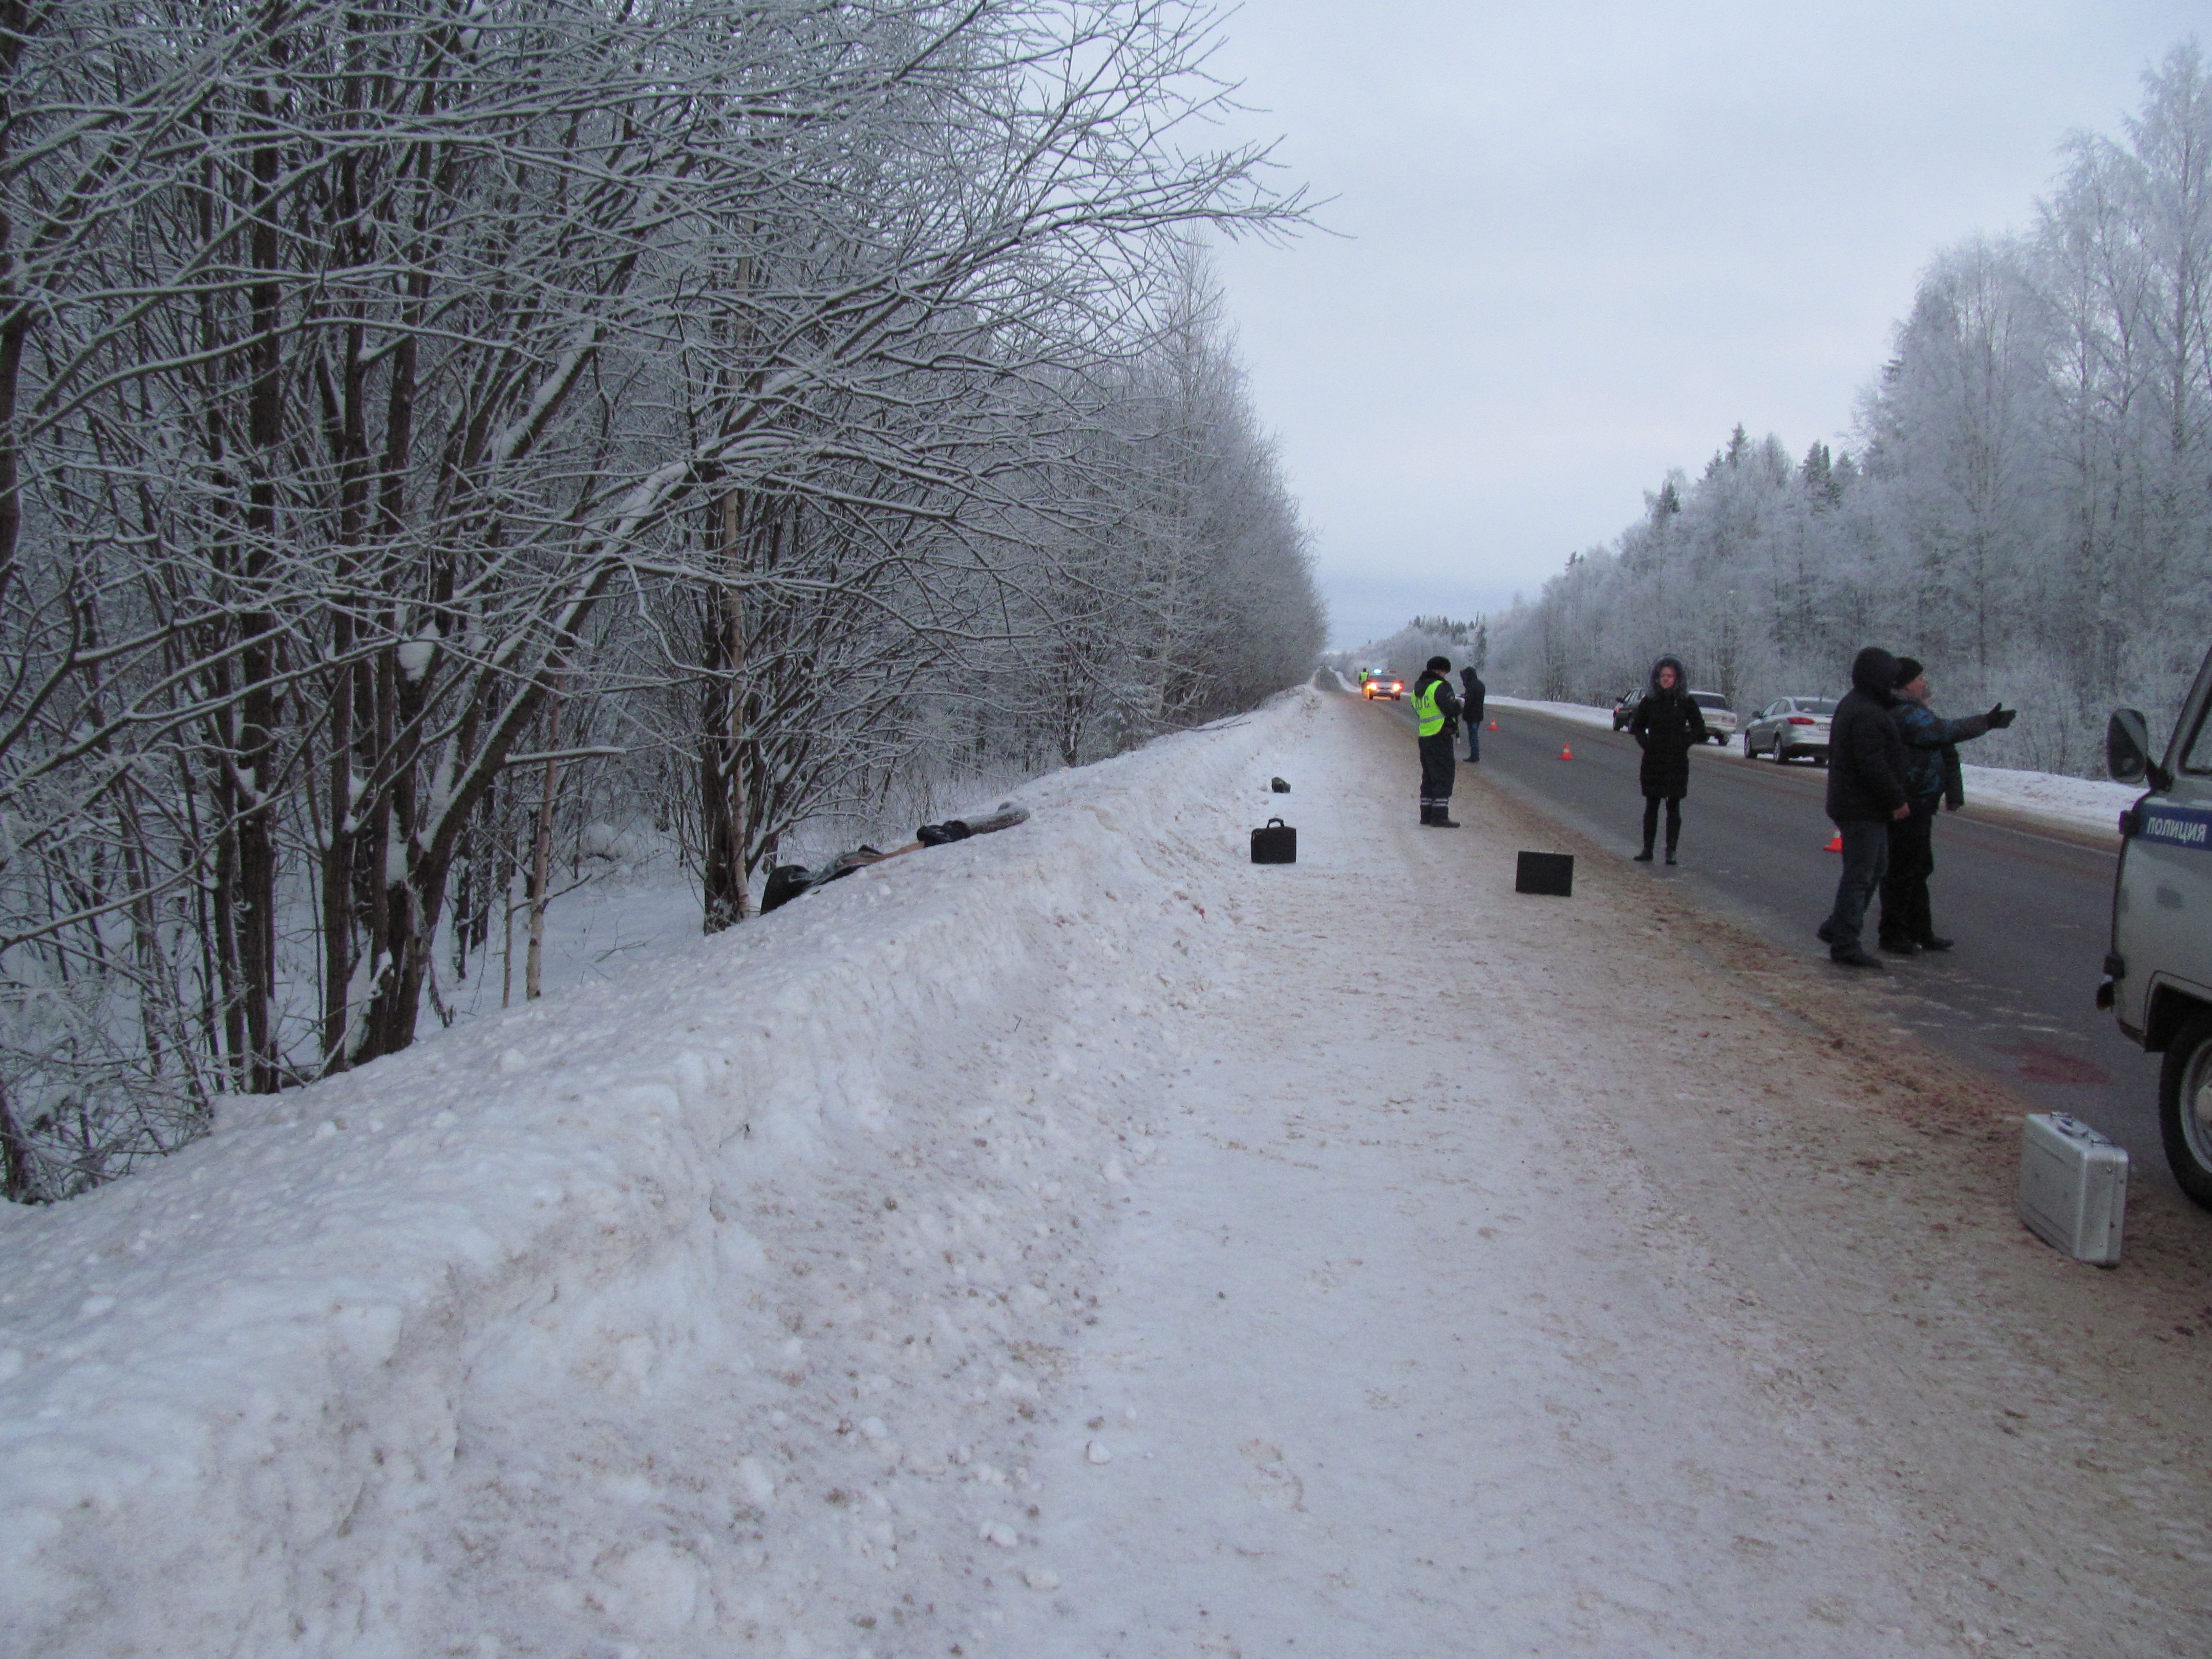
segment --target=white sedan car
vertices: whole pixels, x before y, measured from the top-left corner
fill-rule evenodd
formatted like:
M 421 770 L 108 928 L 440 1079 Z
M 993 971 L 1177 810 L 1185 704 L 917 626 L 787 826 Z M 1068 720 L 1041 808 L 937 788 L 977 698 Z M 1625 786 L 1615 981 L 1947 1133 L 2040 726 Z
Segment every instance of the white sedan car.
M 1779 764 L 1804 757 L 1826 765 L 1829 754 L 1831 719 L 1838 704 L 1833 699 L 1804 696 L 1778 698 L 1744 726 L 1742 739 L 1747 758 L 1766 753 Z
M 1693 702 L 1698 705 L 1708 736 L 1712 741 L 1725 745 L 1738 726 L 1738 718 L 1728 706 L 1726 699 L 1720 693 L 1692 689 L 1687 693 Z

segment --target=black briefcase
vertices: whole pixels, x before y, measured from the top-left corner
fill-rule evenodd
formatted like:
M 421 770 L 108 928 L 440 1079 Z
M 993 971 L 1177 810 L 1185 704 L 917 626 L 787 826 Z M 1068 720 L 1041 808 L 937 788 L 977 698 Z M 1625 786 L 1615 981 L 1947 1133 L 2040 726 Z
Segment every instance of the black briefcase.
M 1280 818 L 1271 818 L 1266 825 L 1251 831 L 1251 861 L 1256 864 L 1294 864 L 1297 860 L 1297 830 L 1285 824 Z
M 1522 851 L 1517 856 L 1516 890 L 1517 893 L 1571 896 L 1574 860 L 1572 855 Z

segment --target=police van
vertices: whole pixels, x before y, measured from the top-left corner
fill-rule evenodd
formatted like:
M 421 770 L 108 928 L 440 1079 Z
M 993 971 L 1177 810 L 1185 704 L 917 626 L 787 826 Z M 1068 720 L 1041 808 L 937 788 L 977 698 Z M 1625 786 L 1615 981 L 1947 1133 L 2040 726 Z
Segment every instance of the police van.
M 2144 716 L 2130 708 L 2114 712 L 2106 732 L 2106 769 L 2118 781 L 2147 786 L 2148 793 L 2121 817 L 2122 849 L 2115 882 L 2111 945 L 2096 1005 L 2114 1012 L 2123 1032 L 2149 1051 L 2162 1054 L 2159 1116 L 2165 1150 L 2178 1182 L 2193 1201 L 2212 1209 L 2212 653 L 2207 653 L 2161 758 L 2155 758 Z

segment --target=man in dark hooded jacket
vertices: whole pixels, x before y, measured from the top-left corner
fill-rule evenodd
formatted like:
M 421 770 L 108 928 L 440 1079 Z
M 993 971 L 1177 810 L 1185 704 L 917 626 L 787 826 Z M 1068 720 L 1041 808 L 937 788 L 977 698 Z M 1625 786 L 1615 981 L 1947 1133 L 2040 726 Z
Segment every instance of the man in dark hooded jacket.
M 1888 823 L 1888 868 L 1881 884 L 1881 909 L 1877 939 L 1883 951 L 1904 955 L 1951 949 L 1955 942 L 1934 932 L 1927 884 L 1933 870 L 1932 833 L 1939 802 L 1948 795 L 1953 811 L 1964 804 L 1956 744 L 2011 726 L 2017 714 L 1997 703 L 1986 714 L 1951 720 L 1936 715 L 1929 706 L 1929 689 L 1922 664 L 1906 656 L 1897 660 L 1895 720 L 1905 751 L 1905 779 L 1911 815 Z
M 1837 826 L 1842 844 L 1843 866 L 1832 915 L 1818 928 L 1818 936 L 1830 946 L 1832 960 L 1842 965 L 1881 969 L 1882 963 L 1863 949 L 1860 938 L 1866 909 L 1888 866 L 1888 824 L 1909 817 L 1905 747 L 1894 717 L 1897 659 L 1880 647 L 1868 647 L 1856 654 L 1851 670 L 1852 689 L 1838 703 L 1831 722 L 1831 755 L 1826 799 L 1826 814 Z
M 1458 671 L 1462 690 L 1462 715 L 1467 728 L 1469 749 L 1467 759 L 1471 763 L 1480 763 L 1480 731 L 1486 701 L 1486 687 L 1474 667 L 1471 664 Z
M 1449 804 L 1454 784 L 1455 725 L 1462 706 L 1449 681 L 1450 664 L 1446 657 L 1432 656 L 1416 681 L 1412 694 L 1421 765 L 1420 823 L 1425 827 L 1457 828 L 1459 823 L 1449 817 Z
M 1680 830 L 1680 804 L 1689 785 L 1689 752 L 1709 736 L 1699 708 L 1686 692 L 1686 672 L 1677 657 L 1662 656 L 1650 670 L 1649 686 L 1627 727 L 1643 751 L 1638 780 L 1644 799 L 1641 848 L 1636 861 L 1651 861 L 1662 801 L 1666 808 L 1665 858 L 1669 866 L 1676 864 Z

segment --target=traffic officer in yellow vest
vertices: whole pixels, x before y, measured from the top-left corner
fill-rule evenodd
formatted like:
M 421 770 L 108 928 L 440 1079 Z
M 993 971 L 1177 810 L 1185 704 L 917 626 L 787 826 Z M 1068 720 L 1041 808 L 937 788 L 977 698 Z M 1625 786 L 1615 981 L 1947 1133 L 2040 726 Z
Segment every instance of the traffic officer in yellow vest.
M 1449 678 L 1451 665 L 1446 657 L 1432 656 L 1414 685 L 1413 696 L 1421 765 L 1420 823 L 1425 827 L 1457 828 L 1459 823 L 1449 818 L 1448 811 L 1455 771 L 1455 741 L 1462 703 Z

